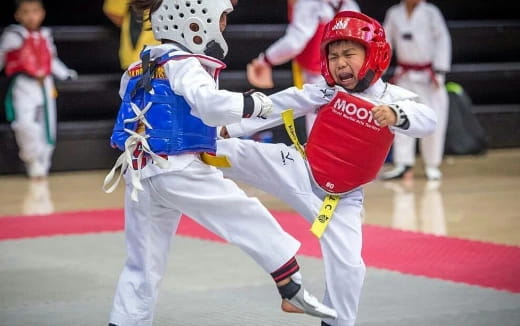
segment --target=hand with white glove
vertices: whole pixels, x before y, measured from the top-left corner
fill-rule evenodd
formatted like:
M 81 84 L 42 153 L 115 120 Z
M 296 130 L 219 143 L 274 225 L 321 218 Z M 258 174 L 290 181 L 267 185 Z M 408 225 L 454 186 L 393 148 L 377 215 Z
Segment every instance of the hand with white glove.
M 271 99 L 266 95 L 260 92 L 256 92 L 248 92 L 244 93 L 244 105 L 243 118 L 259 117 L 265 119 L 272 112 L 273 106 Z

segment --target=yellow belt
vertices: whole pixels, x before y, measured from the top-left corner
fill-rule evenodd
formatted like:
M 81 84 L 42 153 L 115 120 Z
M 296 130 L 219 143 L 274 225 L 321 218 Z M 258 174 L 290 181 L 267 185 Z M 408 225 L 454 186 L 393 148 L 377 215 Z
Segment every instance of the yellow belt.
M 313 234 L 319 238 L 323 235 L 329 223 L 332 218 L 334 212 L 339 201 L 339 196 L 335 195 L 327 194 L 324 199 L 323 203 L 321 207 L 318 215 L 315 219 L 312 225 L 310 230 Z M 284 122 L 285 128 L 289 136 L 295 147 L 305 160 L 307 159 L 306 154 L 303 147 L 299 141 L 296 133 L 294 121 L 293 109 L 289 109 L 281 113 Z
M 200 156 L 201 160 L 206 164 L 217 167 L 218 168 L 228 168 L 232 167 L 230 162 L 226 156 L 219 156 L 210 154 L 205 152 L 204 152 L 200 154 Z

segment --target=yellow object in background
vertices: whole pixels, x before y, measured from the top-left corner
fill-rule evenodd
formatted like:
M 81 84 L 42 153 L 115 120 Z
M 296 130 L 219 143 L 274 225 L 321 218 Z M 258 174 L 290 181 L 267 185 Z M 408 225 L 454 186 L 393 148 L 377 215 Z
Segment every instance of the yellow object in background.
M 155 40 L 147 13 L 143 18 L 138 17 L 131 9 L 126 0 L 105 0 L 103 7 L 103 11 L 114 23 L 119 24 L 114 20 L 121 20 L 120 25 L 121 30 L 120 39 L 119 57 L 121 68 L 126 69 L 131 64 L 139 59 L 139 54 L 146 45 L 153 45 L 161 43 Z
M 301 68 L 299 64 L 294 60 L 291 63 L 292 70 L 293 76 L 293 82 L 294 86 L 302 90 L 304 82 L 303 73 Z

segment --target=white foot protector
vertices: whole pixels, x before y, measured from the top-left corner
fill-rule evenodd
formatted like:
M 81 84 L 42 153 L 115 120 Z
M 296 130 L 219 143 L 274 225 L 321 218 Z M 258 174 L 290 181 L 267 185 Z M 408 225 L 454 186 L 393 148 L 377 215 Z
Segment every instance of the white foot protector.
M 291 299 L 287 299 L 291 304 L 300 309 L 305 313 L 315 317 L 322 318 L 330 318 L 337 319 L 337 312 L 333 309 L 327 306 L 322 303 L 314 296 L 302 287 Z

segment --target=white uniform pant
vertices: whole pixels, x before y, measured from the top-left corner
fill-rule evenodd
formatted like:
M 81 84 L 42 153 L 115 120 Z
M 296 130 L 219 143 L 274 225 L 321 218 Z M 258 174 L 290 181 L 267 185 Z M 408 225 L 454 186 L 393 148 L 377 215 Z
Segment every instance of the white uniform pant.
M 420 152 L 426 166 L 437 168 L 441 165 L 444 151 L 449 105 L 447 92 L 444 86 L 436 87 L 432 82 L 416 81 L 410 80 L 406 74 L 398 79 L 397 85 L 414 92 L 420 97 L 421 102 L 433 109 L 437 117 L 437 127 L 432 134 L 419 140 Z M 396 133 L 393 148 L 393 159 L 395 164 L 402 165 L 414 166 L 415 162 L 416 139 L 402 134 Z
M 29 177 L 34 171 L 38 174 L 37 176 L 47 175 L 50 168 L 52 155 L 54 148 L 54 141 L 56 137 L 56 106 L 53 94 L 54 90 L 54 85 L 51 77 L 44 78 L 44 91 L 41 85 L 36 79 L 24 75 L 20 75 L 15 78 L 12 88 L 12 101 L 15 113 L 15 120 L 11 123 L 19 149 L 19 156 L 26 165 L 36 164 L 38 167 L 37 171 L 28 170 Z
M 223 168 L 224 175 L 238 181 L 244 182 L 264 191 L 274 195 L 291 206 L 308 221 L 312 222 L 318 214 L 325 194 L 321 189 L 316 187 L 310 179 L 305 161 L 296 150 L 283 144 L 269 144 L 232 138 L 217 141 L 218 154 L 227 156 L 231 162 L 232 168 Z M 340 199 L 332 219 L 320 242 L 325 267 L 326 289 L 324 303 L 334 308 L 338 313 L 338 320 L 325 320 L 328 324 L 336 326 L 349 326 L 354 325 L 357 313 L 362 286 L 366 269 L 361 256 L 362 238 L 362 215 L 363 191 L 359 188 Z
M 125 230 L 127 249 L 127 259 L 118 283 L 110 318 L 110 322 L 122 326 L 152 325 L 153 315 L 158 293 L 158 287 L 165 271 L 171 239 L 177 228 L 183 213 L 229 242 L 239 247 L 255 260 L 266 272 L 270 273 L 278 269 L 297 253 L 300 243 L 282 229 L 274 218 L 256 198 L 250 198 L 233 182 L 224 178 L 220 171 L 203 163 L 198 158 L 182 170 L 161 174 L 142 180 L 144 191 L 138 191 L 139 202 L 132 201 L 130 197 L 132 189 L 131 183 L 126 185 L 125 206 Z M 212 267 L 202 264 L 201 268 L 213 272 Z

